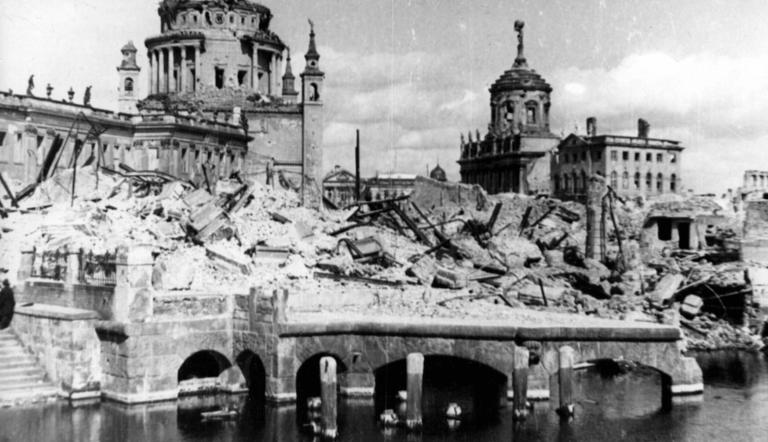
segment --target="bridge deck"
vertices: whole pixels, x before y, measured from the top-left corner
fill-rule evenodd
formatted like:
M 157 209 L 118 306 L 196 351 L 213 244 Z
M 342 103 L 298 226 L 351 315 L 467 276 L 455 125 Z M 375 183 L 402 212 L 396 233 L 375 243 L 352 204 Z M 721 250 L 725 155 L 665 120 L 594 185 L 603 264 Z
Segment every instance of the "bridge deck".
M 667 325 L 639 322 L 603 319 L 585 316 L 528 310 L 518 310 L 504 319 L 464 318 L 450 318 L 398 317 L 382 315 L 368 315 L 357 313 L 295 313 L 290 315 L 287 323 L 280 325 L 279 334 L 286 337 L 295 336 L 330 335 L 350 334 L 383 336 L 387 335 L 400 336 L 497 340 L 604 341 L 675 341 L 681 339 L 681 332 L 679 328 Z

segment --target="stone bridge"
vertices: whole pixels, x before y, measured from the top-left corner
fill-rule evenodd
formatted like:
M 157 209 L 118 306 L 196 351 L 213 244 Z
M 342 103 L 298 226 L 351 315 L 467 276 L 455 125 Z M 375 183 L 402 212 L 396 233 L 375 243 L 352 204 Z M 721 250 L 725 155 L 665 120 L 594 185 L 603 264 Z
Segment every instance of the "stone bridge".
M 101 343 L 102 393 L 107 397 L 130 403 L 177 398 L 181 380 L 199 377 L 219 378 L 228 388 L 237 390 L 238 381 L 275 402 L 293 402 L 302 394 L 302 371 L 316 378 L 317 370 L 313 367 L 321 356 L 334 356 L 338 361 L 341 393 L 352 396 L 373 396 L 378 370 L 404 360 L 409 353 L 418 352 L 427 356 L 443 356 L 472 362 L 505 379 L 507 389 L 511 391 L 515 346 L 527 346 L 535 356 L 530 359 L 529 397 L 548 396 L 550 376 L 558 371 L 558 348 L 567 345 L 575 349 L 577 363 L 605 359 L 621 359 L 654 368 L 661 373 L 666 395 L 699 393 L 703 389 L 701 371 L 693 358 L 681 356 L 680 330 L 674 327 L 633 322 L 601 320 L 571 315 L 560 315 L 526 310 L 519 321 L 504 321 L 375 317 L 364 315 L 301 313 L 286 314 L 287 292 L 264 293 L 255 289 L 248 295 L 193 296 L 187 295 L 155 296 L 142 303 L 150 304 L 151 316 L 138 321 L 101 321 L 96 328 Z

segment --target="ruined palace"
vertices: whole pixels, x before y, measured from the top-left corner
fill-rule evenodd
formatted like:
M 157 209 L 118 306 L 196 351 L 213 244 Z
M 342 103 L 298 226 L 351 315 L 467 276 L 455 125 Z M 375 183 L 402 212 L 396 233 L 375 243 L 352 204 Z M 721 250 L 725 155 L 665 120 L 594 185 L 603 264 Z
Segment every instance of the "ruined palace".
M 323 99 L 324 74 L 320 68 L 314 29 L 311 25 L 305 70 L 300 74 L 300 86 L 292 72 L 289 47 L 269 28 L 273 15 L 269 8 L 248 0 L 163 0 L 159 6 L 160 34 L 145 39 L 149 66 L 143 67 L 136 62 L 137 48 L 130 42 L 121 49 L 122 60 L 118 68 L 118 112 L 96 108 L 90 102 L 90 91 L 85 92 L 82 104 L 74 103 L 75 92 L 70 88 L 68 100 L 54 100 L 50 84 L 45 97 L 35 94 L 32 77 L 26 94 L 0 93 L 0 169 L 7 177 L 29 183 L 35 180 L 51 149 L 61 149 L 64 153 L 56 166 L 64 167 L 96 160 L 116 169 L 120 162 L 133 169 L 162 171 L 187 179 L 199 179 L 203 163 L 214 177 L 226 177 L 236 171 L 251 177 L 264 171 L 268 161 L 291 171 L 306 184 L 308 203 L 319 205 L 322 161 Z M 140 94 L 140 84 L 147 84 L 147 95 Z
M 491 121 L 484 137 L 477 130 L 475 136 L 470 132 L 467 138 L 461 137 L 461 157 L 458 162 L 460 166 L 461 182 L 480 185 L 490 193 L 514 192 L 519 193 L 548 193 L 550 188 L 550 158 L 552 152 L 559 142 L 559 138 L 550 132 L 549 118 L 551 85 L 529 66 L 524 55 L 523 22 L 517 21 L 514 26 L 518 34 L 517 56 L 511 69 L 503 73 L 490 88 Z

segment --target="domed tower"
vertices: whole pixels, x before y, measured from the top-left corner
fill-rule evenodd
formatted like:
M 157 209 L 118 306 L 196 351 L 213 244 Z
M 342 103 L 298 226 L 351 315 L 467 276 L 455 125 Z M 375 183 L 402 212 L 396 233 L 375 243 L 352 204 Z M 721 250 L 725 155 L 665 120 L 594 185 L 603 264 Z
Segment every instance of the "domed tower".
M 133 114 L 137 113 L 137 109 L 136 105 L 139 97 L 138 80 L 140 69 L 136 62 L 136 56 L 137 50 L 132 41 L 130 41 L 121 49 L 122 57 L 121 65 L 116 68 L 119 76 L 118 95 L 118 112 L 122 113 Z
M 447 177 L 446 173 L 442 167 L 438 164 L 429 174 L 430 178 L 434 180 L 443 182 L 447 181 Z
M 257 92 L 265 96 L 280 96 L 281 67 L 285 45 L 277 35 L 269 29 L 272 14 L 269 8 L 249 0 L 162 0 L 158 12 L 161 19 L 161 34 L 147 39 L 146 43 L 151 69 L 150 94 L 196 94 L 205 101 L 216 102 L 216 98 L 226 94 L 216 93 L 220 90 L 239 90 L 248 93 Z
M 511 69 L 504 72 L 490 88 L 491 120 L 490 133 L 498 138 L 512 134 L 549 134 L 549 115 L 551 86 L 534 70 L 530 68 L 524 55 L 524 22 L 517 20 L 515 24 L 515 30 L 518 35 L 517 56 Z
M 467 139 L 461 136 L 459 164 L 462 182 L 481 185 L 490 193 L 512 192 L 530 194 L 550 192 L 549 172 L 552 153 L 560 139 L 550 132 L 549 116 L 551 87 L 542 76 L 528 66 L 524 53 L 524 22 L 517 20 L 514 25 L 517 36 L 517 55 L 511 68 L 503 73 L 489 88 L 490 96 L 491 119 L 485 137 L 476 130 L 474 140 L 471 131 Z

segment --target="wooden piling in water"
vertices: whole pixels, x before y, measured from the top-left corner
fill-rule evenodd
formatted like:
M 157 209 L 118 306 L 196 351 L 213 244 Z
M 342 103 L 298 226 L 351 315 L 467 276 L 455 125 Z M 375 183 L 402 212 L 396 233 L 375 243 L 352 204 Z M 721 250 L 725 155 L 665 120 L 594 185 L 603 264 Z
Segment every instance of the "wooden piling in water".
M 321 399 L 321 413 L 322 433 L 325 438 L 334 438 L 338 437 L 337 418 L 337 364 L 334 358 L 330 357 L 323 357 L 320 361 Z
M 556 411 L 565 420 L 574 416 L 573 391 L 572 383 L 573 381 L 573 368 L 575 360 L 575 353 L 574 349 L 568 346 L 564 346 L 559 349 L 558 385 L 559 399 L 559 406 Z
M 424 363 L 424 356 L 420 353 L 412 353 L 407 356 L 406 364 L 407 378 L 407 396 L 406 425 L 408 429 L 413 430 L 421 429 L 422 423 L 422 394 Z
M 526 420 L 528 414 L 527 401 L 528 372 L 529 362 L 529 350 L 523 346 L 515 346 L 514 353 L 513 388 L 513 419 L 516 421 Z

